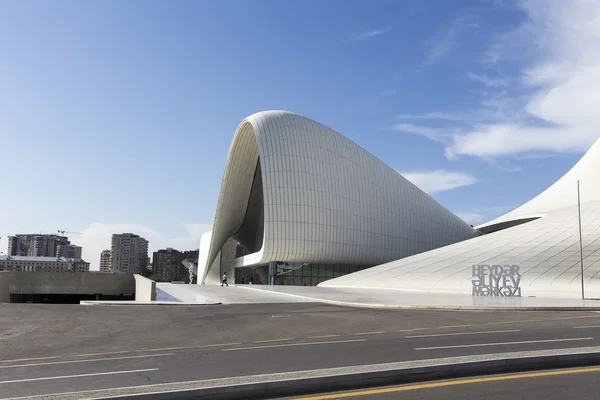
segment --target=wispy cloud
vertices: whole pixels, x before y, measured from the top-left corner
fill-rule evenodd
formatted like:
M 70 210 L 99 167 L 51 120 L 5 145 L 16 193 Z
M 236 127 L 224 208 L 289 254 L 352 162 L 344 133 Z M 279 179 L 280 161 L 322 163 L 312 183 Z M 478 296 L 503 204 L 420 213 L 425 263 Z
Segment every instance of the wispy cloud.
M 459 172 L 445 171 L 447 170 L 439 169 L 441 170 L 427 171 L 401 172 L 401 175 L 425 192 L 429 194 L 450 190 L 461 187 L 476 184 L 478 180 L 470 174 Z
M 146 226 L 124 223 L 115 224 L 93 223 L 80 234 L 71 238 L 72 242 L 83 247 L 83 259 L 91 263 L 90 268 L 97 271 L 99 264 L 100 252 L 105 249 L 110 249 L 112 234 L 117 233 L 132 232 L 140 235 L 149 241 L 149 256 L 152 257 L 152 252 L 159 249 L 167 247 L 171 247 L 181 250 L 192 250 L 198 248 L 201 234 L 212 229 L 212 225 L 207 224 L 191 223 L 183 224 L 185 231 L 183 235 L 173 238 L 169 238 L 153 229 Z
M 382 97 L 392 96 L 396 94 L 397 93 L 396 89 L 385 89 L 387 90 L 383 90 L 378 93 L 379 96 Z
M 368 31 L 366 31 L 354 37 L 354 40 L 363 40 L 374 37 L 379 36 L 389 31 L 389 27 L 384 29 L 376 29 Z
M 464 221 L 472 225 L 476 225 L 481 223 L 485 220 L 485 216 L 482 214 L 471 212 L 456 212 L 455 214 Z
M 495 159 L 491 160 L 491 165 L 496 169 L 505 172 L 512 172 L 510 173 L 518 172 L 522 172 L 523 168 L 522 167 L 517 165 L 511 166 L 504 165 L 499 163 Z
M 502 78 L 492 78 L 486 75 L 482 74 L 476 74 L 470 71 L 467 75 L 468 78 L 474 81 L 482 84 L 487 87 L 493 88 L 497 88 L 507 86 L 508 83 L 506 79 Z
M 448 139 L 451 139 L 453 133 L 444 129 L 439 128 L 435 128 L 427 126 L 404 123 L 398 123 L 393 126 L 393 130 L 399 132 L 415 134 L 423 136 L 431 140 L 446 143 Z
M 442 121 L 459 122 L 469 124 L 474 120 L 474 116 L 464 113 L 453 113 L 431 112 L 421 114 L 401 114 L 396 117 L 399 120 L 426 120 L 433 121 L 438 120 Z
M 484 0 L 494 6 L 501 8 L 512 10 L 514 10 L 516 6 L 514 5 L 516 4 L 515 0 Z
M 533 118 L 523 108 L 526 100 L 518 96 L 511 96 L 507 90 L 503 89 L 496 90 L 487 90 L 477 94 L 483 96 L 483 99 L 469 107 L 461 106 L 459 111 L 429 112 L 421 114 L 400 114 L 396 118 L 400 120 L 411 121 L 419 121 L 423 124 L 434 124 L 439 125 L 439 122 L 443 122 L 445 126 L 452 126 L 455 133 L 467 132 L 468 128 L 476 125 L 498 123 L 509 123 L 517 121 L 525 121 Z M 448 124 L 453 122 L 456 124 Z
M 460 155 L 469 155 L 483 158 L 511 154 L 536 151 L 562 151 L 575 152 L 582 151 L 589 147 L 594 138 L 598 136 L 598 132 L 591 137 L 590 132 L 578 132 L 573 130 L 561 128 L 544 128 L 526 127 L 515 124 L 478 125 L 467 133 L 454 136 L 454 143 L 446 149 L 445 153 L 448 158 L 453 158 Z
M 470 211 L 458 211 L 454 213 L 468 223 L 474 225 L 478 225 L 495 218 L 516 208 L 517 207 L 511 206 L 502 206 L 498 207 L 478 208 L 471 209 Z
M 460 113 L 460 121 L 449 142 L 445 136 L 446 155 L 450 158 L 464 155 L 485 158 L 541 153 L 584 152 L 600 135 L 600 115 L 597 111 L 600 100 L 600 15 L 600 2 L 583 0 L 566 1 L 562 0 L 524 1 L 514 3 L 529 15 L 525 23 L 512 31 L 502 34 L 496 43 L 488 49 L 488 57 L 495 63 L 494 70 L 501 70 L 504 60 L 526 62 L 517 73 L 508 74 L 511 84 L 507 85 L 486 75 L 471 74 L 470 78 L 486 85 L 485 97 L 478 108 L 464 119 L 464 114 Z M 433 62 L 450 49 L 455 40 L 457 28 L 451 28 L 432 51 L 428 61 Z M 438 136 L 425 128 L 439 129 L 435 120 L 430 124 L 425 121 L 419 129 L 421 135 L 440 141 Z
M 212 230 L 212 225 L 208 224 L 194 223 L 186 223 L 181 225 L 186 229 L 183 235 L 168 239 L 167 242 L 167 246 L 180 250 L 187 250 L 194 249 L 198 248 L 200 241 L 200 237 L 206 232 Z
M 514 205 L 510 206 L 496 206 L 481 208 L 475 208 L 470 211 L 472 212 L 482 214 L 493 214 L 506 213 L 518 207 Z
M 496 43 L 490 47 L 485 51 L 481 60 L 483 64 L 495 64 L 499 61 L 502 56 L 503 51 L 503 47 L 502 43 Z
M 423 65 L 432 65 L 438 63 L 440 59 L 452 50 L 458 43 L 460 35 L 465 31 L 479 26 L 477 15 L 471 12 L 467 12 L 454 18 L 447 27 L 437 32 L 437 34 L 430 39 L 429 51 Z

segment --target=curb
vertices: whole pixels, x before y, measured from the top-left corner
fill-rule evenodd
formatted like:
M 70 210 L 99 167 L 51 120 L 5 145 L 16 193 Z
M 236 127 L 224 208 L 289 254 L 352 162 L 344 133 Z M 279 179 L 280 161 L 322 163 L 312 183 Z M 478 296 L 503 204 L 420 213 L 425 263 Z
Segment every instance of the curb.
M 552 306 L 461 306 L 450 305 L 446 306 L 442 305 L 437 306 L 417 305 L 395 305 L 371 303 L 359 303 L 325 299 L 276 291 L 271 291 L 257 288 L 253 288 L 246 286 L 238 286 L 241 288 L 280 294 L 305 299 L 309 299 L 315 302 L 351 307 L 383 309 L 414 310 L 447 310 L 456 311 L 460 310 L 465 311 L 600 311 L 600 306 L 566 306 L 562 307 Z
M 133 302 L 115 301 L 103 301 L 81 300 L 79 305 L 94 306 L 200 306 L 200 307 L 204 306 L 221 305 L 221 302 L 207 303 L 197 303 L 175 302 L 163 302 L 159 301 L 145 302 Z
M 417 368 L 400 371 L 393 370 L 375 373 L 354 374 L 342 376 L 323 377 L 233 386 L 218 387 L 196 390 L 136 396 L 117 396 L 108 398 L 123 400 L 140 400 L 201 399 L 224 400 L 264 399 L 287 396 L 300 396 L 321 393 L 327 393 L 393 385 L 457 378 L 463 378 L 479 375 L 488 375 L 544 369 L 555 369 L 565 367 L 577 367 L 593 365 L 600 363 L 600 356 L 581 359 L 549 360 L 526 360 L 513 364 L 501 361 L 495 362 Z
M 328 392 L 343 391 L 372 387 L 404 384 L 444 379 L 452 379 L 486 375 L 564 368 L 580 367 L 600 364 L 600 346 L 565 349 L 532 351 L 455 357 L 325 369 L 205 380 L 201 381 L 171 383 L 55 394 L 17 398 L 21 400 L 62 400 L 89 399 L 152 400 L 183 399 L 261 399 L 278 397 L 297 396 Z

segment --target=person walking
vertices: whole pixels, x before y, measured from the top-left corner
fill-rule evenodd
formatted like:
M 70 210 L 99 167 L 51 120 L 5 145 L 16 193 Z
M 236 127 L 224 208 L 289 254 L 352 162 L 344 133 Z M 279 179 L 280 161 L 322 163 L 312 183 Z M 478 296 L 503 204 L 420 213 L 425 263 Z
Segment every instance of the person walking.
M 226 285 L 228 288 L 227 277 L 226 273 L 223 273 L 222 281 L 222 285 L 220 286 Z

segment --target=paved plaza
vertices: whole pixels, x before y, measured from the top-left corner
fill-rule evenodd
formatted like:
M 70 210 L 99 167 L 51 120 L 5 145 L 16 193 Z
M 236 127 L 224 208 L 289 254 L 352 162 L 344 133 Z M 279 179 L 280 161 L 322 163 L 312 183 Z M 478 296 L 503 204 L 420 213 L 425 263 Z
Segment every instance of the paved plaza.
M 348 288 L 253 285 L 231 285 L 227 288 L 216 285 L 188 285 L 164 283 L 157 283 L 157 304 L 186 305 L 248 304 L 267 303 L 295 303 L 314 302 L 357 307 L 386 308 L 470 310 L 545 310 L 550 311 L 557 310 L 568 311 L 581 310 L 600 311 L 600 300 L 587 300 L 531 297 L 476 297 L 463 294 L 401 290 Z M 95 304 L 104 302 L 85 302 L 91 304 Z

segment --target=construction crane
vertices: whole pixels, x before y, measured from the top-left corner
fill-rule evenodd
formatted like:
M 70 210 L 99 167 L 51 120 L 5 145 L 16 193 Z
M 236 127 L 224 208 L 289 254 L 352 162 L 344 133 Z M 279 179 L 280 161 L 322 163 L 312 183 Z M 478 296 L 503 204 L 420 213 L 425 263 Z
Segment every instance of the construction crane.
M 81 235 L 82 233 L 73 232 L 69 231 L 61 230 L 56 231 L 59 233 L 63 236 L 65 236 L 66 233 L 69 234 Z

